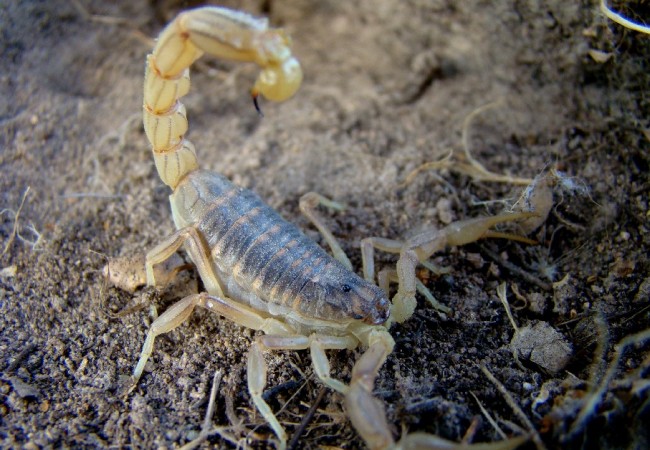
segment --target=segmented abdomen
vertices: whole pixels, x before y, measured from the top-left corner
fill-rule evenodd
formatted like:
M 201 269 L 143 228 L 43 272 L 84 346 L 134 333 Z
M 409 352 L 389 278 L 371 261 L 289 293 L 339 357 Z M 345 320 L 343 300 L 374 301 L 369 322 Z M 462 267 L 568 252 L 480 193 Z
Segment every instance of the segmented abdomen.
M 206 240 L 217 266 L 232 275 L 237 284 L 253 292 L 262 300 L 300 309 L 313 307 L 315 305 L 300 305 L 299 294 L 304 285 L 334 264 L 339 264 L 322 249 L 266 204 L 255 193 L 232 184 L 227 178 L 214 173 L 200 170 L 190 173 L 177 188 L 174 195 L 183 200 L 176 212 L 182 219 L 180 226 L 195 224 Z

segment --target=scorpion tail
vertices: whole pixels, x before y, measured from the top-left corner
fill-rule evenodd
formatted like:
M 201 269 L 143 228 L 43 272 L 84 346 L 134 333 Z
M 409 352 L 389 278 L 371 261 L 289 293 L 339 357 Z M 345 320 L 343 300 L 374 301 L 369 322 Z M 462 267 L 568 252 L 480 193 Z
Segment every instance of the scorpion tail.
M 190 87 L 189 66 L 205 52 L 214 56 L 237 61 L 254 62 L 261 67 L 262 71 L 253 89 L 254 96 L 260 93 L 271 100 L 280 101 L 287 99 L 295 93 L 302 80 L 302 72 L 299 64 L 290 51 L 290 40 L 282 29 L 269 29 L 267 19 L 258 19 L 247 14 L 218 7 L 204 7 L 182 13 L 163 30 L 152 53 L 147 58 L 144 88 L 143 118 L 146 135 L 152 146 L 156 167 L 163 182 L 174 189 L 185 176 L 199 167 L 194 147 L 184 136 L 188 129 L 185 107 L 178 100 L 188 93 Z

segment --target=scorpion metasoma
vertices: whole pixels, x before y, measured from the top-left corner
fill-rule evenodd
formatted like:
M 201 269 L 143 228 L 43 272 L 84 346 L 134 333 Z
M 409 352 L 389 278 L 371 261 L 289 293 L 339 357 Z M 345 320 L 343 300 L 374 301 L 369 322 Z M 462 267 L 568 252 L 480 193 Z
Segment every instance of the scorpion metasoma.
M 363 241 L 364 279 L 352 272 L 349 262 L 313 209 L 325 199 L 312 192 L 301 199 L 301 208 L 324 235 L 337 258 L 332 257 L 267 205 L 253 192 L 235 185 L 220 174 L 200 169 L 194 147 L 184 136 L 188 127 L 184 106 L 178 101 L 190 90 L 189 66 L 204 53 L 230 60 L 255 62 L 262 70 L 252 90 L 255 99 L 260 94 L 269 100 L 282 101 L 294 95 L 302 81 L 301 67 L 290 51 L 290 40 L 283 30 L 269 28 L 267 20 L 219 7 L 203 7 L 182 13 L 162 31 L 152 52 L 147 59 L 144 89 L 144 129 L 152 147 L 155 164 L 162 181 L 173 190 L 169 198 L 176 231 L 147 254 L 145 266 L 147 285 L 156 286 L 154 267 L 166 261 L 183 246 L 193 262 L 207 292 L 187 296 L 170 307 L 152 323 L 133 374 L 131 389 L 135 387 L 152 352 L 155 337 L 174 329 L 186 320 L 198 305 L 243 326 L 264 332 L 251 345 L 247 365 L 248 388 L 253 402 L 279 439 L 278 448 L 285 448 L 288 435 L 262 396 L 266 381 L 265 350 L 310 350 L 315 373 L 322 382 L 343 395 L 346 411 L 354 427 L 370 448 L 434 448 L 452 443 L 424 433 L 407 434 L 397 443 L 391 434 L 382 403 L 372 395 L 375 377 L 396 343 L 388 331 L 391 322 L 407 320 L 413 312 L 418 284 L 415 274 L 416 265 L 447 246 L 464 244 L 486 236 L 504 235 L 488 230 L 497 223 L 529 217 L 531 213 L 510 213 L 454 223 L 441 230 L 425 232 L 404 242 L 370 237 Z M 332 377 L 325 351 L 329 349 L 353 349 L 358 347 L 367 349 L 354 365 L 349 385 Z M 396 272 L 382 272 L 382 289 L 375 285 L 372 255 L 374 247 L 400 254 Z M 392 278 L 399 282 L 398 292 L 391 302 L 385 289 Z M 495 444 L 502 448 L 512 448 L 527 439 L 522 436 Z

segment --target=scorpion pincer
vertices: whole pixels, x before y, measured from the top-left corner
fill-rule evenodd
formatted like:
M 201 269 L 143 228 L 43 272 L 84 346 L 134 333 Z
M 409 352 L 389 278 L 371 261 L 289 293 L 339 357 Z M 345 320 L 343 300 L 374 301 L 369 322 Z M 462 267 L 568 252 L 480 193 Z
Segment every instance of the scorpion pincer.
M 147 59 L 144 88 L 143 118 L 146 135 L 151 144 L 156 167 L 162 181 L 172 189 L 170 200 L 176 231 L 147 253 L 145 265 L 147 284 L 155 286 L 154 266 L 163 263 L 183 246 L 193 262 L 207 291 L 185 297 L 169 308 L 152 323 L 133 374 L 131 389 L 135 387 L 152 352 L 155 337 L 182 324 L 197 306 L 210 310 L 242 326 L 263 332 L 252 343 L 247 362 L 248 387 L 252 400 L 279 440 L 278 448 L 286 448 L 287 434 L 262 396 L 266 381 L 265 350 L 310 350 L 315 372 L 323 383 L 344 395 L 346 408 L 353 425 L 370 448 L 409 447 L 433 444 L 433 435 L 413 434 L 396 443 L 391 435 L 383 406 L 372 394 L 375 377 L 395 345 L 388 328 L 392 320 L 406 321 L 413 309 L 402 304 L 414 303 L 416 282 L 414 272 L 416 263 L 449 244 L 468 242 L 485 236 L 493 224 L 525 217 L 526 213 L 497 216 L 422 235 L 418 241 L 365 240 L 364 260 L 372 256 L 372 247 L 400 253 L 397 276 L 401 288 L 392 305 L 385 292 L 373 283 L 374 269 L 365 269 L 365 280 L 352 272 L 348 261 L 313 209 L 324 199 L 316 194 L 307 194 L 301 201 L 301 208 L 325 236 L 337 259 L 332 257 L 269 207 L 253 192 L 235 185 L 222 175 L 199 168 L 194 146 L 184 136 L 188 128 L 185 108 L 178 100 L 190 91 L 189 66 L 204 53 L 229 60 L 253 62 L 263 68 L 252 90 L 254 99 L 260 94 L 272 101 L 283 101 L 294 95 L 302 81 L 301 67 L 290 51 L 290 40 L 283 30 L 269 28 L 267 20 L 219 7 L 203 7 L 182 13 L 162 31 L 152 52 Z M 325 351 L 329 349 L 353 349 L 358 347 L 367 349 L 354 366 L 349 385 L 332 378 Z M 404 311 L 396 319 L 391 317 L 391 308 Z

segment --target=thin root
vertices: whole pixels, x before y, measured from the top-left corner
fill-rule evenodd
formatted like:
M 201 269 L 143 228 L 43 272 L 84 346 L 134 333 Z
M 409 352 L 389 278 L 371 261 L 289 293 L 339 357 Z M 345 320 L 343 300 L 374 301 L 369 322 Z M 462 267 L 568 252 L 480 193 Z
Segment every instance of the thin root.
M 298 448 L 298 442 L 300 438 L 304 432 L 307 426 L 312 419 L 317 409 L 323 398 L 326 391 L 326 387 L 322 387 L 313 403 L 303 418 L 300 424 L 294 433 L 288 445 L 288 450 L 292 450 Z
M 533 441 L 538 450 L 547 450 L 539 434 L 530 420 L 512 397 L 509 392 L 501 382 L 497 380 L 492 373 L 488 370 L 486 366 L 480 365 L 481 369 L 486 376 L 497 388 L 513 411 L 526 426 L 527 430 L 530 434 Z
M 476 395 L 472 391 L 470 393 L 477 403 L 482 413 L 495 430 L 500 436 L 503 440 L 507 440 L 507 436 L 503 430 L 499 426 L 496 421 L 489 413 L 485 408 Z
M 461 448 L 465 446 L 471 445 L 471 443 L 476 433 L 478 427 L 480 423 L 480 416 L 474 416 L 462 439 L 460 443 Z
M 496 290 L 497 294 L 505 309 L 508 317 L 515 331 L 517 333 L 519 329 L 516 323 L 512 314 L 510 306 L 507 299 L 506 293 L 507 287 L 505 281 L 504 283 L 499 284 Z
M 237 446 L 239 443 L 236 438 L 229 433 L 227 433 L 228 427 L 212 427 L 212 420 L 215 408 L 216 408 L 216 396 L 221 382 L 222 376 L 221 370 L 217 370 L 214 375 L 209 402 L 201 431 L 198 437 L 194 439 L 180 448 L 182 450 L 191 450 L 197 447 L 208 438 L 211 434 L 217 434 L 225 440 Z
M 14 216 L 14 222 L 13 226 L 12 231 L 6 243 L 2 253 L 0 256 L 4 256 L 7 252 L 11 246 L 17 236 L 23 241 L 25 241 L 19 234 L 18 230 L 19 228 L 19 217 L 30 189 L 30 186 L 28 186 L 23 194 L 21 202 L 19 208 L 15 211 L 7 209 L 0 211 L 0 215 L 6 212 L 12 213 Z M 32 247 L 35 247 L 40 240 L 40 235 L 32 226 L 31 228 L 37 235 L 37 240 L 33 243 Z

